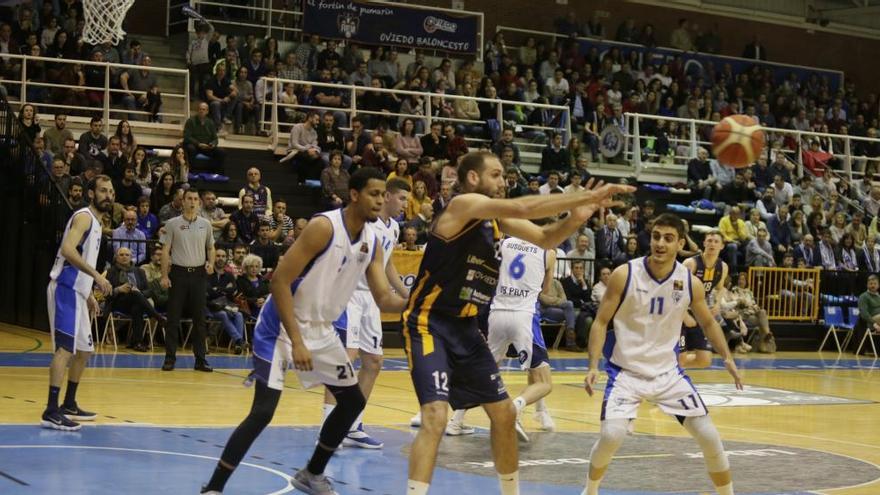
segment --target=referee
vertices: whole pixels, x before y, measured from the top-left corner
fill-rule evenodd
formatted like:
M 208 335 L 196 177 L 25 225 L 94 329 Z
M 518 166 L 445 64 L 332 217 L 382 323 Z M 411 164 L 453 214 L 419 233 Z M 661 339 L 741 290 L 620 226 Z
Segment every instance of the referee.
M 180 331 L 180 321 L 184 307 L 188 307 L 193 324 L 193 351 L 196 359 L 194 370 L 208 372 L 213 371 L 206 361 L 205 334 L 205 321 L 207 282 L 207 276 L 213 273 L 215 251 L 211 222 L 198 215 L 200 200 L 198 190 L 191 188 L 184 193 L 184 205 L 182 215 L 173 218 L 166 223 L 162 241 L 163 245 L 161 263 L 162 274 L 161 287 L 170 288 L 168 303 L 168 318 L 165 338 L 166 356 L 162 367 L 162 371 L 170 371 L 174 369 Z

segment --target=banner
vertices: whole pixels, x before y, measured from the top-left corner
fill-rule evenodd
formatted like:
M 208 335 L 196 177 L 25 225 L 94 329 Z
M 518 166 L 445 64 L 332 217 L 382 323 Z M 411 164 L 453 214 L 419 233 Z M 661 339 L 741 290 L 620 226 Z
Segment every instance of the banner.
M 422 49 L 433 49 L 462 54 L 475 53 L 479 50 L 478 39 L 480 24 L 478 16 L 471 14 L 456 14 L 425 8 L 410 7 L 365 0 L 304 0 L 304 31 L 309 34 L 316 34 L 323 38 L 350 39 L 359 43 Z
M 707 74 L 710 67 L 714 67 L 716 73 L 721 72 L 724 66 L 730 64 L 733 74 L 747 73 L 754 64 L 771 69 L 774 80 L 774 85 L 779 85 L 792 73 L 796 74 L 799 81 L 804 84 L 813 74 L 828 79 L 831 91 L 835 91 L 843 86 L 843 72 L 816 68 L 796 66 L 756 60 L 752 60 L 701 53 L 689 52 L 657 47 L 650 48 L 640 45 L 635 45 L 611 42 L 602 40 L 582 40 L 580 42 L 580 54 L 588 54 L 593 47 L 598 48 L 600 61 L 611 48 L 617 48 L 624 54 L 633 51 L 639 52 L 642 63 L 650 63 L 654 65 L 671 62 L 677 57 L 682 57 L 686 74 L 692 75 L 693 81 Z
M 412 290 L 420 265 L 423 255 L 423 251 L 407 251 L 399 249 L 395 249 L 391 260 L 398 272 L 404 285 L 410 290 Z M 395 323 L 399 322 L 401 318 L 401 314 L 385 313 L 381 313 L 381 319 L 383 323 Z

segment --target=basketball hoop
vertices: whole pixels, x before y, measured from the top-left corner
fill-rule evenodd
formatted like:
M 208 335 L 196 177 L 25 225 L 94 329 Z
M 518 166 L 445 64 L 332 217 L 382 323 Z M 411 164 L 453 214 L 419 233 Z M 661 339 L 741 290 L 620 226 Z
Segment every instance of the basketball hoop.
M 83 0 L 84 20 L 83 39 L 86 43 L 97 45 L 108 42 L 115 45 L 122 41 L 126 33 L 122 28 L 122 23 L 127 11 L 133 4 L 135 0 Z

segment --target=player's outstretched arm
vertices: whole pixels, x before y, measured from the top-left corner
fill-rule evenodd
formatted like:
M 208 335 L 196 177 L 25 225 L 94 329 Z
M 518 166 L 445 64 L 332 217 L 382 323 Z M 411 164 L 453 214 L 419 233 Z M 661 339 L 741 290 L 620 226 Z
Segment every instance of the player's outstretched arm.
M 456 196 L 448 205 L 445 211 L 460 219 L 463 224 L 473 219 L 515 218 L 522 219 L 535 219 L 548 217 L 564 211 L 572 210 L 582 205 L 593 205 L 604 206 L 603 202 L 610 200 L 615 194 L 630 193 L 636 191 L 633 186 L 617 184 L 606 184 L 576 193 L 541 195 L 531 195 L 510 199 L 490 198 L 481 194 L 472 193 Z
M 71 223 L 70 229 L 64 238 L 60 248 L 60 252 L 67 262 L 82 272 L 87 274 L 92 277 L 99 288 L 103 293 L 108 294 L 112 291 L 112 286 L 101 273 L 100 273 L 85 260 L 79 252 L 77 248 L 91 227 L 92 217 L 84 211 L 75 215 Z
M 589 395 L 593 396 L 593 388 L 598 378 L 598 368 L 606 338 L 607 327 L 617 310 L 624 296 L 629 275 L 629 264 L 624 264 L 615 269 L 612 273 L 609 282 L 593 323 L 590 330 L 588 350 L 589 354 L 589 369 L 585 381 L 585 387 Z
M 406 300 L 399 295 L 392 292 L 388 276 L 383 265 L 383 247 L 377 243 L 372 260 L 367 269 L 366 273 L 368 285 L 378 307 L 383 311 L 391 313 L 401 313 L 405 308 L 406 304 Z
M 389 261 L 386 266 L 385 271 L 386 277 L 389 283 L 399 296 L 405 299 L 409 299 L 409 290 L 403 282 L 393 262 Z
M 299 238 L 280 259 L 275 270 L 270 284 L 271 294 L 280 319 L 293 345 L 293 351 L 294 365 L 297 370 L 308 371 L 312 369 L 311 355 L 304 343 L 294 315 L 294 301 L 291 287 L 295 280 L 301 276 L 306 266 L 324 250 L 332 240 L 333 230 L 330 220 L 322 216 L 317 216 L 309 222 Z
M 705 292 L 704 288 L 698 279 L 692 275 L 691 283 L 692 291 L 692 297 L 691 308 L 698 323 L 715 350 L 722 356 L 726 368 L 733 378 L 737 388 L 741 390 L 743 387 L 742 380 L 732 356 L 729 350 L 728 345 L 720 326 L 713 316 L 711 311 L 706 303 Z

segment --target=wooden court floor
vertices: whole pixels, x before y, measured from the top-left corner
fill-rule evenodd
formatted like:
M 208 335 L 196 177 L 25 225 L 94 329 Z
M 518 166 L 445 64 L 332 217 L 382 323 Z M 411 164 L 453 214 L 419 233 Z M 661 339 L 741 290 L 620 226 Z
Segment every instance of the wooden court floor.
M 742 442 L 759 445 L 756 449 L 801 448 L 815 453 L 819 464 L 826 458 L 861 460 L 867 477 L 859 487 L 847 482 L 845 474 L 829 486 L 799 488 L 798 493 L 821 493 L 847 495 L 880 495 L 880 380 L 880 361 L 827 352 L 823 353 L 780 353 L 774 356 L 750 355 L 740 361 L 747 389 L 770 391 L 758 397 L 719 391 L 717 400 L 733 407 L 709 404 L 712 416 L 725 442 Z M 182 365 L 174 372 L 160 372 L 161 349 L 152 356 L 119 351 L 100 351 L 81 383 L 78 398 L 83 407 L 101 412 L 95 428 L 129 425 L 187 428 L 203 427 L 232 428 L 248 413 L 253 391 L 241 385 L 248 372 L 246 357 L 228 356 L 224 350 L 215 350 L 209 358 L 217 371 L 199 374 Z M 46 398 L 48 353 L 51 345 L 45 333 L 11 326 L 0 326 L 0 432 L 3 426 L 37 427 Z M 588 397 L 580 386 L 587 356 L 560 351 L 551 355 L 554 360 L 554 389 L 547 402 L 560 433 L 594 433 L 598 431 L 601 396 Z M 401 349 L 386 350 L 386 369 L 380 375 L 366 411 L 365 422 L 368 426 L 410 433 L 409 420 L 418 408 Z M 300 390 L 294 374 L 290 373 L 273 426 L 316 427 L 321 421 L 322 390 Z M 685 433 L 676 421 L 650 405 L 643 405 L 635 425 L 636 438 L 683 437 Z M 723 370 L 711 369 L 688 372 L 701 394 L 715 395 L 714 388 L 730 382 Z M 515 392 L 525 385 L 525 375 L 517 371 L 504 371 L 503 376 L 509 390 Z M 793 456 L 781 460 L 781 471 L 813 469 Z M 486 414 L 476 411 L 468 414 L 467 423 L 487 428 Z M 761 479 L 760 463 L 758 469 L 734 473 L 734 478 Z M 14 455 L 14 449 L 0 449 L 0 473 Z M 580 443 L 571 456 L 588 457 L 592 441 Z M 526 430 L 537 432 L 537 426 L 530 414 L 523 417 Z M 210 473 L 196 473 L 200 480 Z M 571 468 L 586 473 L 584 466 Z M 0 434 L 0 446 L 7 443 Z M 6 492 L 1 479 L 0 493 Z M 529 493 L 552 493 L 540 490 Z

